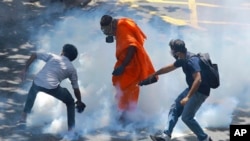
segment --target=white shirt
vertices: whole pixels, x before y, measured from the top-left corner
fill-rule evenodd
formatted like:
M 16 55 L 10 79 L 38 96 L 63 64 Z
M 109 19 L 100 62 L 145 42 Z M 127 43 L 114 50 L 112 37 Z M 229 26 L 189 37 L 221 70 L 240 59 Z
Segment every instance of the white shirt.
M 45 66 L 39 71 L 37 75 L 34 79 L 34 83 L 38 86 L 43 87 L 47 89 L 53 89 L 58 87 L 62 80 L 69 78 L 69 79 L 71 82 L 73 88 L 79 88 L 78 82 L 78 78 L 77 73 L 75 68 L 71 62 L 67 57 L 54 54 L 50 53 L 36 53 L 38 59 L 42 60 L 46 62 Z

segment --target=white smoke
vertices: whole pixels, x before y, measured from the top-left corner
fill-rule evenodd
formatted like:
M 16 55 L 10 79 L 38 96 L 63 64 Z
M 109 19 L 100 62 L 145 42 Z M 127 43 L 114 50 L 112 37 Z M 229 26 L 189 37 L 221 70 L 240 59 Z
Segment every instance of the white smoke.
M 115 110 L 114 89 L 111 82 L 111 74 L 115 60 L 115 43 L 109 44 L 105 43 L 105 37 L 100 29 L 99 22 L 102 15 L 106 14 L 108 8 L 104 6 L 96 10 L 82 13 L 82 11 L 74 11 L 65 16 L 55 24 L 55 26 L 51 32 L 40 31 L 36 38 L 39 42 L 39 49 L 48 50 L 54 53 L 59 54 L 63 45 L 67 43 L 73 44 L 77 47 L 80 54 L 74 64 L 78 71 L 83 103 L 85 102 L 87 107 L 83 114 L 76 114 L 76 128 L 83 136 L 101 129 L 114 130 L 134 130 L 134 127 L 150 127 L 150 131 L 158 129 L 163 130 L 167 122 L 168 110 L 176 97 L 186 86 L 185 77 L 181 69 L 175 72 L 160 76 L 159 81 L 155 84 L 141 87 L 138 112 L 132 117 L 136 120 L 135 124 L 124 128 L 117 124 L 117 118 L 118 114 Z M 196 116 L 203 127 L 226 127 L 231 123 L 232 117 L 232 113 L 240 101 L 248 102 L 250 99 L 247 95 L 250 91 L 248 87 L 250 80 L 247 76 L 250 71 L 248 59 L 250 52 L 248 48 L 249 42 L 248 28 L 243 32 L 238 32 L 235 36 L 235 28 L 225 27 L 219 30 L 203 31 L 192 29 L 184 30 L 179 33 L 178 28 L 166 25 L 169 32 L 160 31 L 157 26 L 153 26 L 148 22 L 132 15 L 125 15 L 121 13 L 116 13 L 118 17 L 127 16 L 134 19 L 146 34 L 148 38 L 145 43 L 145 47 L 148 53 L 151 58 L 156 70 L 174 61 L 169 52 L 169 48 L 168 44 L 171 38 L 177 38 L 180 33 L 186 43 L 188 50 L 195 52 L 209 52 L 213 62 L 218 63 L 220 72 L 221 86 L 217 89 L 211 91 L 211 95 L 204 104 Z M 33 109 L 34 113 L 29 116 L 29 125 L 33 126 L 46 123 L 45 131 L 51 133 L 61 133 L 67 130 L 66 111 L 65 105 L 52 97 L 39 93 Z M 187 129 L 180 120 L 175 130 L 178 134 L 186 131 Z M 64 81 L 62 85 L 66 87 L 73 93 L 69 81 Z

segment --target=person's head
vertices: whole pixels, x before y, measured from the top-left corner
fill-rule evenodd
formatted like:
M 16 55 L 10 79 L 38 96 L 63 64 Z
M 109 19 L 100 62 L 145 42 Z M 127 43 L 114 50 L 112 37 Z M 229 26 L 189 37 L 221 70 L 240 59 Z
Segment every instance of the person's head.
M 104 34 L 108 36 L 114 36 L 115 32 L 114 30 L 114 26 L 113 23 L 114 25 L 113 19 L 114 21 L 113 17 L 112 17 L 109 15 L 103 15 L 101 18 L 100 23 L 101 29 Z
M 169 43 L 169 45 L 171 49 L 171 53 L 175 59 L 182 58 L 183 58 L 183 57 L 186 53 L 187 52 L 187 48 L 185 46 L 185 42 L 183 40 L 179 39 L 174 39 L 176 40 L 171 40 Z
M 73 61 L 77 58 L 78 54 L 77 48 L 73 45 L 69 44 L 65 44 L 63 47 L 62 51 L 62 55 L 66 56 L 70 61 Z

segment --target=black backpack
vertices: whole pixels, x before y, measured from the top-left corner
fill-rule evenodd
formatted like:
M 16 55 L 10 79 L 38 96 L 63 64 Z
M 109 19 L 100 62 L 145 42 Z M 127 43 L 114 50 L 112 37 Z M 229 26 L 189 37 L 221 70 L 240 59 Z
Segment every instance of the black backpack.
M 219 74 L 218 65 L 213 63 L 212 62 L 210 58 L 209 53 L 199 53 L 195 56 L 198 56 L 200 58 L 201 62 L 201 68 L 203 72 L 204 72 L 207 77 L 208 83 L 210 87 L 214 89 L 219 87 L 220 85 L 220 81 Z

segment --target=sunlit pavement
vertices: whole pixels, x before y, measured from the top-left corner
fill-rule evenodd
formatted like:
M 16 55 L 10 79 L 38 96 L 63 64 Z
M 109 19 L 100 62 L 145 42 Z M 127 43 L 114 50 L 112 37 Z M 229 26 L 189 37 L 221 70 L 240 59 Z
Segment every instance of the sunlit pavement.
M 250 28 L 249 20 L 242 18 L 233 18 L 229 16 L 234 10 L 235 17 L 244 15 L 250 12 L 250 2 L 232 2 L 228 5 L 224 5 L 223 2 L 214 0 L 213 1 L 203 0 L 116 0 L 118 1 L 108 0 L 104 1 L 94 0 L 93 5 L 95 7 L 95 3 L 104 2 L 107 4 L 112 3 L 112 5 L 117 5 L 111 11 L 115 13 L 117 11 L 123 11 L 122 7 L 128 8 L 132 15 L 136 10 L 136 14 L 144 20 L 148 21 L 153 17 L 161 18 L 162 22 L 154 25 L 159 26 L 163 26 L 163 24 L 167 24 L 179 27 L 184 27 L 193 28 L 202 31 L 210 30 L 210 27 L 216 27 L 218 28 L 228 26 L 242 30 Z M 3 56 L 10 51 L 13 58 L 4 58 L 3 61 L 8 61 L 8 59 L 16 59 L 20 61 L 14 65 L 6 68 L 1 61 L 1 72 L 6 75 L 1 80 L 1 99 L 0 104 L 1 108 L 0 119 L 0 130 L 2 131 L 1 135 L 5 134 L 4 138 L 10 133 L 12 134 L 11 138 L 3 140 L 29 140 L 30 138 L 40 140 L 27 132 L 24 136 L 19 134 L 20 130 L 16 128 L 14 133 L 10 130 L 15 128 L 12 123 L 18 119 L 12 115 L 16 112 L 20 112 L 22 103 L 24 99 L 20 97 L 20 99 L 12 96 L 13 93 L 17 92 L 25 94 L 25 92 L 18 88 L 18 84 L 20 81 L 17 76 L 18 69 L 10 69 L 18 65 L 20 68 L 20 62 L 22 63 L 28 56 L 13 56 L 19 50 L 11 49 L 11 46 L 6 46 L 10 48 L 1 50 L 0 55 Z M 250 109 L 248 104 L 246 107 L 238 107 L 233 116 L 232 124 L 250 124 Z M 206 129 L 206 132 L 212 137 L 214 141 L 224 141 L 229 140 L 229 126 L 228 128 L 218 129 Z M 122 141 L 122 139 L 114 138 L 108 136 L 101 133 L 93 136 L 89 135 L 87 140 L 104 141 L 108 140 L 115 141 Z M 173 141 L 194 141 L 197 139 L 191 134 L 182 137 L 174 138 Z M 58 140 L 57 138 L 49 135 L 43 135 L 49 140 Z M 137 139 L 137 140 L 146 141 L 150 141 L 148 136 Z M 15 7 L 7 0 L 9 7 L 13 6 L 11 12 L 15 11 Z M 16 33 L 8 33 L 9 37 L 16 35 L 19 31 L 14 32 Z M 32 48 L 28 45 L 19 48 L 23 49 L 24 47 L 28 50 Z M 8 77 L 9 73 L 13 73 L 13 77 Z M 0 31 L 0 35 L 2 36 L 4 32 Z M 43 5 L 37 5 L 42 9 Z M 25 19 L 25 17 L 21 17 L 20 20 Z M 27 8 L 25 12 L 29 12 Z M 219 12 L 220 16 L 216 16 Z M 8 78 L 12 78 L 11 82 Z M 20 10 L 23 8 L 17 8 Z M 19 108 L 12 108 L 17 107 Z
M 146 13 L 147 14 L 156 15 L 160 17 L 164 21 L 171 24 L 178 26 L 190 26 L 196 28 L 206 28 L 206 26 L 222 26 L 226 25 L 237 26 L 241 26 L 249 28 L 250 24 L 249 21 L 243 18 L 236 18 L 239 16 L 243 16 L 250 11 L 250 3 L 242 1 L 218 1 L 212 0 L 214 1 L 202 0 L 143 0 L 145 1 L 137 0 L 119 0 L 119 3 L 128 4 L 130 7 Z M 229 14 L 233 12 L 233 15 Z M 232 16 L 236 16 L 234 19 Z

